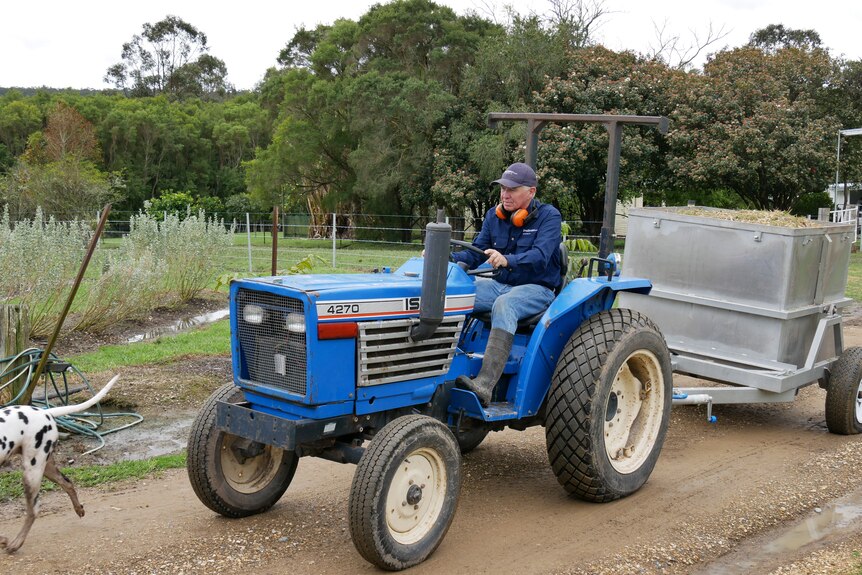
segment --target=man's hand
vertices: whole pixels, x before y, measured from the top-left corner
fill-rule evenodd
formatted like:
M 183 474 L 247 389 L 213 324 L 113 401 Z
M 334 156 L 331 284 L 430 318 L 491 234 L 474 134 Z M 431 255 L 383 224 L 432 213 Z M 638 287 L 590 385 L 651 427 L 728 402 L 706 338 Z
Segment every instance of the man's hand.
M 487 262 L 489 264 L 495 269 L 502 268 L 508 268 L 508 262 L 505 256 L 496 250 L 492 249 L 488 249 L 483 252 L 489 256 Z

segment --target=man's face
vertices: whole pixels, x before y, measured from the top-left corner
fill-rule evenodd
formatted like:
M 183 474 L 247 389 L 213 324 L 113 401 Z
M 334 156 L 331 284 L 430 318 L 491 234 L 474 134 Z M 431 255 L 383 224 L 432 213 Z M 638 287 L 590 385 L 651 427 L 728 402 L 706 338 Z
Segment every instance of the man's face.
M 536 189 L 528 186 L 523 186 L 512 188 L 500 185 L 500 196 L 503 207 L 507 211 L 512 212 L 518 209 L 526 209 L 535 194 Z

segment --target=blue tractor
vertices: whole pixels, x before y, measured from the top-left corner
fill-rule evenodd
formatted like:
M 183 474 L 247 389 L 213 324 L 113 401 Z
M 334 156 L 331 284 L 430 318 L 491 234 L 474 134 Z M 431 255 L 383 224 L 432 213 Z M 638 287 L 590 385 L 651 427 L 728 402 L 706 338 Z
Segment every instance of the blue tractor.
M 491 114 L 491 121 L 527 121 L 527 162 L 534 165 L 539 132 L 547 122 L 597 122 L 605 125 L 610 136 L 607 193 L 599 256 L 589 263 L 589 274 L 566 282 L 546 312 L 522 322 L 491 404 L 484 408 L 474 393 L 454 386 L 458 375 L 477 375 L 490 329 L 488 318 L 473 315 L 474 275 L 449 261 L 451 228 L 439 220 L 426 228 L 425 258 L 412 258 L 395 271 L 347 275 L 298 275 L 256 278 L 233 282 L 229 291 L 234 381 L 220 388 L 206 401 L 192 427 L 188 447 L 188 471 L 195 493 L 206 506 L 226 517 L 237 518 L 263 512 L 276 503 L 290 484 L 301 456 L 314 456 L 357 465 L 348 504 L 349 526 L 357 550 L 368 561 L 387 570 L 405 569 L 426 559 L 442 541 L 453 519 L 461 484 L 461 455 L 478 446 L 490 431 L 544 425 L 549 461 L 563 489 L 584 500 L 605 503 L 631 494 L 646 482 L 659 456 L 668 425 L 672 393 L 670 353 L 660 332 L 646 316 L 613 306 L 619 291 L 650 292 L 649 280 L 621 277 L 611 250 L 622 128 L 626 124 L 653 125 L 666 132 L 666 118 L 637 116 L 532 114 Z

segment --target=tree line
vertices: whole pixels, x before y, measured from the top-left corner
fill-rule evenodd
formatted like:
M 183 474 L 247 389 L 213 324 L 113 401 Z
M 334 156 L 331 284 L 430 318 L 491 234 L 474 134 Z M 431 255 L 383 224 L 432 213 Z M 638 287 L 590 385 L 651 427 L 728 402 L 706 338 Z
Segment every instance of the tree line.
M 373 6 L 361 18 L 296 30 L 254 91 L 239 94 L 228 84 L 225 63 L 208 53 L 205 34 L 175 16 L 145 28 L 122 48 L 122 61 L 105 72 L 117 89 L 94 94 L 42 90 L 30 95 L 12 89 L 0 94 L 0 199 L 16 217 L 27 217 L 39 205 L 57 217 L 90 216 L 108 199 L 121 209 L 137 210 L 149 202 L 191 197 L 210 211 L 239 212 L 278 205 L 294 211 L 408 215 L 432 214 L 435 206 L 445 206 L 450 214 L 480 218 L 496 198 L 487 186 L 509 162 L 523 160 L 524 126 L 512 124 L 493 131 L 486 126 L 488 111 L 666 115 L 671 129 L 665 137 L 645 128 L 627 127 L 622 149 L 621 198 L 643 195 L 646 203 L 676 205 L 691 199 L 703 205 L 805 211 L 828 202 L 822 193 L 834 180 L 837 130 L 862 125 L 862 62 L 833 57 L 815 30 L 790 30 L 779 24 L 753 31 L 747 45 L 722 49 L 710 55 L 702 70 L 693 69 L 673 42 L 652 54 L 610 50 L 594 42 L 595 25 L 611 16 L 597 0 L 551 0 L 548 15 L 508 13 L 503 22 L 475 13 L 462 15 L 428 0 L 399 0 Z M 601 221 L 608 136 L 600 126 L 549 126 L 542 132 L 538 158 L 541 198 L 558 206 L 567 220 Z M 862 143 L 848 139 L 842 146 L 840 181 L 862 182 Z

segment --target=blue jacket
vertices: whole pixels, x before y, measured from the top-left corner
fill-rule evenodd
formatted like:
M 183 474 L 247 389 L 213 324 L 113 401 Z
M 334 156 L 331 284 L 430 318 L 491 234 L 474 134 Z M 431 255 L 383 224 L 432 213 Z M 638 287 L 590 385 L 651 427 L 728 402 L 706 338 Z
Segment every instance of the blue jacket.
M 499 282 L 511 285 L 538 284 L 553 290 L 560 284 L 562 271 L 559 246 L 562 240 L 561 231 L 562 214 L 553 206 L 533 199 L 530 206 L 531 216 L 522 228 L 514 226 L 510 221 L 498 218 L 493 207 L 486 213 L 480 234 L 474 238 L 472 244 L 482 250 L 492 248 L 503 254 L 508 262 L 508 268 L 500 270 L 500 274 L 494 278 Z M 466 262 L 472 270 L 487 259 L 472 251 L 466 250 L 451 254 L 455 262 Z

